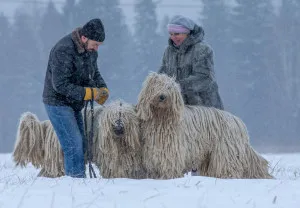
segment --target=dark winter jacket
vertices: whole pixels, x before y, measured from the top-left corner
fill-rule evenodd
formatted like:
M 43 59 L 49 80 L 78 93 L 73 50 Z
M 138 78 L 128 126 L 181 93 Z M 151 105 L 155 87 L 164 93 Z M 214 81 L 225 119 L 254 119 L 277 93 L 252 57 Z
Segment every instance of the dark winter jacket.
M 44 86 L 43 97 L 43 101 L 45 104 L 59 106 L 69 106 L 77 111 L 82 109 L 84 105 L 85 87 L 106 87 L 106 84 L 101 76 L 97 66 L 97 62 L 98 52 L 89 52 L 85 50 L 80 41 L 79 31 L 80 27 L 70 34 L 62 38 L 52 49 L 50 53 Z
M 195 25 L 194 28 L 182 44 L 178 47 L 174 45 L 172 40 L 169 38 L 169 44 L 164 53 L 162 64 L 159 70 L 159 73 L 163 73 L 175 77 L 177 82 L 180 83 L 185 104 L 192 105 L 201 105 L 223 109 L 223 105 L 218 90 L 218 86 L 216 82 L 214 74 L 213 51 L 208 45 L 203 42 L 204 32 L 201 26 Z

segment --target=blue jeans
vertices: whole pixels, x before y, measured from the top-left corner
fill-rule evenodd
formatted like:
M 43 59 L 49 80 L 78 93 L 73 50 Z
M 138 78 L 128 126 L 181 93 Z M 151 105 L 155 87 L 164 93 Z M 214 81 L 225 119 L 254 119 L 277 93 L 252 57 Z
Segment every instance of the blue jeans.
M 84 150 L 83 137 L 84 139 L 83 119 L 81 111 L 74 111 L 71 107 L 65 106 L 53 106 L 45 104 L 46 111 L 51 122 L 54 128 L 56 134 L 60 143 L 64 156 L 64 163 L 65 175 L 78 178 L 84 178 L 85 176 Z

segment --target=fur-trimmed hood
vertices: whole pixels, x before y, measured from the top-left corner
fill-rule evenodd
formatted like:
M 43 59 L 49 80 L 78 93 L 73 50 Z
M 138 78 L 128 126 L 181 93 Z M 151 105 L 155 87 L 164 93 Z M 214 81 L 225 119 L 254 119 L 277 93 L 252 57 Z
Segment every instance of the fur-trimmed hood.
M 80 53 L 80 54 L 85 52 L 86 51 L 83 44 L 80 39 L 80 36 L 79 31 L 83 28 L 79 27 L 77 28 L 73 31 L 72 31 L 71 35 L 72 39 L 76 46 L 78 53 Z
M 185 53 L 189 47 L 193 46 L 194 45 L 203 41 L 204 37 L 204 31 L 202 27 L 195 24 L 194 28 L 188 36 L 179 47 L 175 46 L 174 45 L 173 41 L 169 38 L 169 45 L 172 49 L 177 51 L 177 50 L 181 53 Z

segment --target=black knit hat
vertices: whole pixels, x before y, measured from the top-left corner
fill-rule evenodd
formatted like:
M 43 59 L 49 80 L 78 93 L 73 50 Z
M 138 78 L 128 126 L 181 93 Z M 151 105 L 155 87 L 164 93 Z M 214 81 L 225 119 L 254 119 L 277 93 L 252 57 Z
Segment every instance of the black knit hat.
M 96 19 L 93 19 L 88 22 L 82 27 L 81 34 L 82 35 L 89 39 L 99 42 L 103 42 L 105 38 L 105 34 L 104 27 L 101 20 L 98 18 L 94 18 Z

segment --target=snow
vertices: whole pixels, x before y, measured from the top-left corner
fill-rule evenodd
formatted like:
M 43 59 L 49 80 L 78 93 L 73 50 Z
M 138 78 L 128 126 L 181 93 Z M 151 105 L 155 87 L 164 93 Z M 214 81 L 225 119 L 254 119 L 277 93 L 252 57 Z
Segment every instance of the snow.
M 36 177 L 39 170 L 30 165 L 25 168 L 15 167 L 10 154 L 0 154 L 0 208 L 32 208 L 36 207 L 73 208 L 138 208 L 142 207 L 149 208 L 167 207 L 174 208 L 180 207 L 199 208 L 254 208 L 300 208 L 300 153 L 292 154 L 272 154 L 264 155 L 270 162 L 271 166 L 270 169 L 273 173 L 276 179 L 267 180 L 263 179 L 220 179 L 197 176 L 192 176 L 188 174 L 181 178 L 169 180 L 161 180 L 145 179 L 141 180 L 127 179 L 104 179 L 100 178 L 92 179 L 76 179 L 68 177 L 64 177 L 52 179 L 48 178 Z

